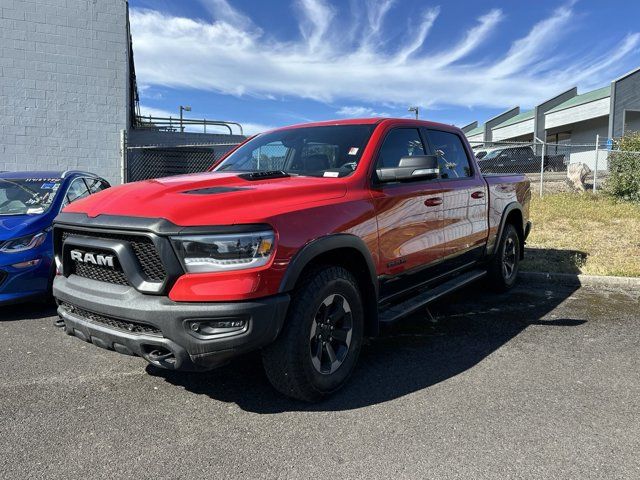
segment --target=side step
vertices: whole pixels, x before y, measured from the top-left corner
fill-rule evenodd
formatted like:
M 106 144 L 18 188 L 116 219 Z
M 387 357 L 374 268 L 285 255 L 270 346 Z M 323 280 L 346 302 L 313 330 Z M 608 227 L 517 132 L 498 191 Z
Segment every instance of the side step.
M 474 270 L 457 276 L 450 280 L 433 288 L 423 292 L 401 303 L 395 304 L 380 312 L 379 317 L 379 322 L 383 324 L 394 322 L 417 311 L 430 303 L 483 277 L 488 273 L 484 270 Z

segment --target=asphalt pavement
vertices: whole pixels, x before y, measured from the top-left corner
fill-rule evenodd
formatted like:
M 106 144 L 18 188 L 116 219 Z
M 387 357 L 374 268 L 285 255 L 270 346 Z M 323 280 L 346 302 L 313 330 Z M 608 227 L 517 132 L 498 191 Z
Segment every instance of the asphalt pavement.
M 0 372 L 0 479 L 34 478 L 217 478 L 399 478 L 466 479 L 525 478 L 640 479 L 640 291 L 521 285 L 510 294 L 496 295 L 475 285 L 432 306 L 435 322 L 424 313 L 411 317 L 364 347 L 359 366 L 347 387 L 320 405 L 301 404 L 278 395 L 268 384 L 257 355 L 246 356 L 221 369 L 205 374 L 166 373 L 147 366 L 144 360 L 103 350 L 68 335 L 53 326 L 55 310 L 37 305 L 2 308 L 0 320 L 0 352 L 5 355 Z

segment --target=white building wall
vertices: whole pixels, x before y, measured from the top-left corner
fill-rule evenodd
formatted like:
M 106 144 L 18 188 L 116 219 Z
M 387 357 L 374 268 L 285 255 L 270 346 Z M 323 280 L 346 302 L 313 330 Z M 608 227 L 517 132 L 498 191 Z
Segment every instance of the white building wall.
M 534 118 L 520 122 L 500 128 L 493 128 L 493 141 L 498 141 L 518 137 L 529 134 L 533 134 L 534 128 Z
M 467 137 L 469 142 L 473 144 L 474 143 L 483 142 L 484 135 L 482 133 L 473 136 Z
M 0 0 L 0 170 L 62 170 L 72 168 L 94 171 L 115 183 L 120 179 L 119 131 L 127 127 L 128 47 L 125 0 Z
M 609 115 L 610 107 L 610 96 L 602 99 L 573 107 L 567 108 L 559 111 L 546 114 L 545 121 L 545 127 L 547 130 L 553 128 L 595 118 L 600 116 Z

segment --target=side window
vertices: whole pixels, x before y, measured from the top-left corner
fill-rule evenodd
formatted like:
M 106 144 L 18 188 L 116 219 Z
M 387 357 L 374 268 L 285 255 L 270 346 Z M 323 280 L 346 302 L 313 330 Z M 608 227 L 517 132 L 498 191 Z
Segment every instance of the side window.
M 386 137 L 379 153 L 376 168 L 393 168 L 398 166 L 402 157 L 410 156 L 425 155 L 425 150 L 418 130 L 411 128 L 393 129 Z
M 472 175 L 469 160 L 460 137 L 453 133 L 442 131 L 432 130 L 428 130 L 428 140 L 434 152 L 438 156 L 441 178 L 445 179 L 470 177 Z
M 64 206 L 77 200 L 85 197 L 89 195 L 89 192 L 83 178 L 78 178 L 72 182 L 67 191 Z
M 85 180 L 89 193 L 89 194 L 93 194 L 108 188 L 108 184 L 104 181 L 100 179 L 94 178 L 87 178 Z

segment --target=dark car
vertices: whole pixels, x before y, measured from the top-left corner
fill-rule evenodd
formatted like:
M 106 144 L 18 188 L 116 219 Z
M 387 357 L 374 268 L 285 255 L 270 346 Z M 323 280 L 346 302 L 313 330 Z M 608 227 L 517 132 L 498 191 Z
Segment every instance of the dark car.
M 109 182 L 90 173 L 74 171 L 60 172 L 38 171 L 36 172 L 0 172 L 0 305 L 45 295 L 49 292 L 54 274 L 52 227 L 53 221 L 63 207 L 76 200 L 109 187 Z
M 541 168 L 541 155 L 537 155 L 530 145 L 501 147 L 492 149 L 476 151 L 475 155 L 479 165 L 483 173 L 533 173 L 540 172 Z M 561 154 L 559 155 L 545 155 L 543 170 L 546 172 L 551 172 L 566 171 L 565 156 Z

